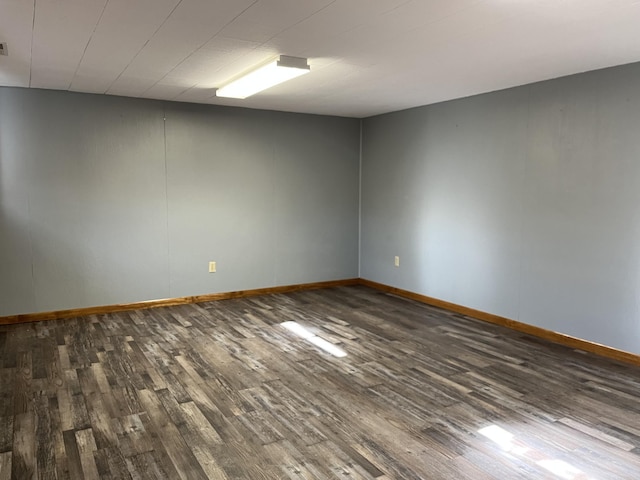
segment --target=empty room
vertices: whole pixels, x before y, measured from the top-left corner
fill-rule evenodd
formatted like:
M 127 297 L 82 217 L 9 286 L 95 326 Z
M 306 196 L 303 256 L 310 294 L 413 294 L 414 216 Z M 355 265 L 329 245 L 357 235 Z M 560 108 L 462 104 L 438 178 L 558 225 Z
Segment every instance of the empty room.
M 611 480 L 640 478 L 640 4 L 637 0 L 579 1 L 521 0 L 0 0 L 0 480 L 37 479 L 298 479 Z

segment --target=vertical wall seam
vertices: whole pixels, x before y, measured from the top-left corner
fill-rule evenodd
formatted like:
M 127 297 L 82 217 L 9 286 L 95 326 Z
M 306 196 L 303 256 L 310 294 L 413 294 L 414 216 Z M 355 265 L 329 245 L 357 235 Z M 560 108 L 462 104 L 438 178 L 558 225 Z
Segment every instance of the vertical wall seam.
M 169 199 L 168 176 L 167 140 L 166 122 L 167 118 L 166 111 L 166 102 L 163 102 L 162 106 L 163 118 L 163 134 L 164 152 L 165 186 L 165 203 L 166 225 L 167 253 L 167 268 L 168 290 L 168 295 L 171 296 L 173 292 L 172 287 L 171 262 L 170 236 L 169 213 Z
M 362 276 L 361 268 L 362 256 L 362 183 L 363 137 L 363 121 L 362 117 L 359 121 L 359 157 L 358 188 L 358 253 L 357 251 L 358 258 L 358 277 Z
M 30 47 L 29 70 L 29 77 L 28 86 L 31 87 L 32 76 L 33 60 L 33 52 L 34 34 L 35 30 L 36 12 L 37 0 L 33 0 L 33 14 L 32 21 L 31 42 Z
M 524 268 L 525 246 L 525 212 L 526 190 L 525 192 L 528 165 L 530 160 L 530 153 L 529 142 L 531 115 L 531 101 L 532 89 L 529 85 L 527 89 L 526 122 L 524 139 L 525 143 L 525 151 L 522 170 L 522 174 L 520 192 L 520 233 L 519 245 L 520 247 L 518 272 L 517 293 L 516 320 L 522 321 L 523 274 Z
M 35 263 L 33 243 L 32 226 L 33 222 L 31 213 L 30 188 L 27 188 L 27 231 L 29 246 L 31 274 L 32 291 L 35 311 L 39 311 L 36 285 L 35 274 Z
M 279 233 L 280 231 L 278 223 L 277 196 L 277 187 L 276 183 L 278 178 L 278 155 L 277 144 L 275 140 L 276 135 L 271 135 L 271 148 L 272 160 L 271 183 L 271 198 L 272 206 L 271 210 L 273 231 L 272 238 L 272 257 L 276 259 L 280 237 Z M 272 285 L 278 285 L 278 259 L 271 264 L 272 272 Z

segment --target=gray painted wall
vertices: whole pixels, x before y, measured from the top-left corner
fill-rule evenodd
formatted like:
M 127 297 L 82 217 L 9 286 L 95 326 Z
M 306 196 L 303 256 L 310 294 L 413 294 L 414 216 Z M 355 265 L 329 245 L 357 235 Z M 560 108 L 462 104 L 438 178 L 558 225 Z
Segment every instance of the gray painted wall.
M 358 273 L 358 228 L 359 120 L 350 119 L 192 105 L 48 91 L 0 88 L 0 315 L 16 314 L 355 277 Z M 217 261 L 218 273 L 208 274 L 208 261 Z
M 450 102 L 370 118 L 363 121 L 361 277 L 640 354 L 640 94 L 640 63 L 569 77 Z M 394 267 L 394 255 L 400 255 L 400 268 Z
M 359 151 L 359 120 L 0 87 L 0 315 L 6 315 L 354 277 L 358 275 L 358 176 L 362 177 L 360 273 L 362 277 L 630 351 L 640 353 L 640 150 L 637 128 L 640 122 L 640 64 L 618 67 L 363 120 L 362 152 Z M 206 273 L 209 260 L 218 261 L 218 274 Z M 401 256 L 401 267 L 393 267 L 393 255 Z

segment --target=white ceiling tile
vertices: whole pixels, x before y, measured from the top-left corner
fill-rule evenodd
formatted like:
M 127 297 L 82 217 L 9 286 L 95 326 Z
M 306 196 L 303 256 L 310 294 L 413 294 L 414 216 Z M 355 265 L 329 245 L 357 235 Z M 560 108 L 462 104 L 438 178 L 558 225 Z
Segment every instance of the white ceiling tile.
M 198 87 L 196 86 L 185 91 L 179 95 L 174 98 L 174 100 L 184 102 L 191 102 L 200 103 L 204 102 L 215 95 L 215 88 Z
M 142 97 L 147 98 L 173 100 L 181 94 L 186 90 L 184 86 L 158 83 L 153 86 L 152 88 L 148 89 Z
M 106 92 L 115 79 L 129 64 L 167 18 L 180 0 L 138 0 L 134 2 L 127 0 L 110 0 L 89 42 L 71 85 L 72 90 L 80 91 L 88 89 L 101 93 Z
M 153 85 L 156 81 L 150 77 L 140 77 L 129 75 L 121 75 L 116 82 L 112 85 L 107 93 L 113 95 L 117 95 L 137 97 L 145 97 L 144 93 L 149 89 L 149 85 Z
M 34 25 L 31 76 L 31 86 L 64 90 L 68 89 L 87 45 L 105 7 L 107 0 L 40 0 L 35 3 L 36 7 Z
M 215 73 L 209 82 L 215 86 L 220 86 L 228 82 L 234 78 L 277 56 L 280 52 L 272 47 L 264 46 L 248 51 L 241 52 L 243 53 L 235 57 L 230 61 L 222 65 Z
M 334 0 L 260 0 L 247 9 L 238 17 L 222 30 L 222 35 L 233 38 L 264 43 L 282 31 L 312 16 L 331 4 Z
M 145 90 L 153 86 L 218 34 L 222 28 L 254 2 L 250 0 L 228 0 L 213 2 L 206 0 L 183 0 L 169 18 L 148 42 L 128 67 L 123 71 L 123 76 L 149 79 L 145 87 L 139 94 L 143 94 Z M 117 91 L 120 79 L 117 79 L 109 91 L 111 93 Z
M 30 59 L 32 29 L 34 9 L 33 3 L 19 0 L 0 0 L 0 42 L 7 43 L 8 56 L 0 56 L 0 85 L 28 87 L 29 83 L 31 57 Z
M 206 103 L 360 117 L 500 89 L 594 69 L 640 61 L 640 1 L 629 0 L 293 0 L 37 0 L 34 25 L 33 0 L 0 0 L 0 40 L 9 42 L 10 57 L 0 57 L 0 85 L 16 85 Z M 244 100 L 223 99 L 210 96 L 212 89 L 266 60 L 280 54 L 308 57 L 312 73 Z
M 228 71 L 230 69 L 234 75 L 247 68 L 243 65 L 252 66 L 274 56 L 277 52 L 266 47 L 261 47 L 257 43 L 232 39 L 216 37 L 188 58 L 164 77 L 163 81 L 174 81 L 178 79 L 185 82 L 190 86 L 200 85 L 209 88 L 218 86 L 229 78 Z M 239 62 L 243 67 L 238 66 Z
M 406 2 L 406 0 L 387 1 L 353 0 L 339 0 L 332 3 L 312 16 L 288 28 L 271 41 L 281 46 L 294 45 L 302 56 L 343 56 L 346 50 L 351 50 L 351 45 L 343 40 L 347 33 L 370 23 L 381 14 L 391 11 Z

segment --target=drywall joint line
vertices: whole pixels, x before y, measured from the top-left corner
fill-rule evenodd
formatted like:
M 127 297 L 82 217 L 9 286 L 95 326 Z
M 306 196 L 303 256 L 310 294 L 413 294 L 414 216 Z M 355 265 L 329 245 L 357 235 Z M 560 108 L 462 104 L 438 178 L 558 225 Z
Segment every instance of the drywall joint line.
M 362 249 L 362 176 L 363 154 L 363 119 L 359 119 L 359 155 L 358 184 L 358 278 L 362 275 L 361 269 Z
M 171 261 L 170 238 L 169 200 L 168 164 L 167 151 L 167 137 L 166 122 L 167 118 L 166 111 L 166 102 L 163 102 L 163 108 L 162 112 L 163 116 L 163 134 L 164 156 L 165 189 L 165 202 L 166 224 L 167 259 L 168 294 L 171 295 L 172 289 Z

